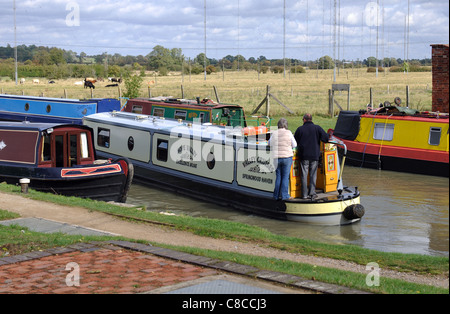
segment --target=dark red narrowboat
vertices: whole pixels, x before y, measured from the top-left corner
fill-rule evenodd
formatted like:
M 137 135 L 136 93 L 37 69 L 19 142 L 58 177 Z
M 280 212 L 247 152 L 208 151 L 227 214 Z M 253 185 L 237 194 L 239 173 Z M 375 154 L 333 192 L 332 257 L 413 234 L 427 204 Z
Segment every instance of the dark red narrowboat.
M 134 170 L 133 165 L 125 158 L 119 158 L 115 160 L 96 160 L 96 155 L 93 145 L 94 141 L 92 130 L 88 127 L 80 125 L 67 125 L 43 123 L 17 122 L 0 122 L 0 182 L 5 182 L 9 184 L 18 184 L 21 179 L 30 179 L 29 188 L 39 191 L 104 201 L 125 202 L 133 178 Z

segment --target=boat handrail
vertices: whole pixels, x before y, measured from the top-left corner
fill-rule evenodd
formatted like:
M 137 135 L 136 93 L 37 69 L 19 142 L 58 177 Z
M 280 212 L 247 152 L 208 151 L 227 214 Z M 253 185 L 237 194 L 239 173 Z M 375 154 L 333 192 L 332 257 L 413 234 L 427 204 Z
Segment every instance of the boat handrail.
M 333 137 L 333 140 L 330 140 L 329 143 L 334 144 L 340 146 L 342 146 L 344 150 L 344 154 L 342 155 L 346 156 L 347 154 L 347 148 L 346 144 L 342 141 L 338 140 L 337 138 Z

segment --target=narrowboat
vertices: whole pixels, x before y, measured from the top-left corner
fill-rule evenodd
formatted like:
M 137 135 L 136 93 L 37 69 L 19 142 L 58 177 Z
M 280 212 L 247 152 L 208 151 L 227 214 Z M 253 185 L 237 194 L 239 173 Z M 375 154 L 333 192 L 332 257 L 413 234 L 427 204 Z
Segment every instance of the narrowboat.
M 134 173 L 133 165 L 125 158 L 118 158 L 114 160 L 97 160 L 95 150 L 92 130 L 85 126 L 79 125 L 67 125 L 43 123 L 32 123 L 27 122 L 0 122 L 0 182 L 5 182 L 9 184 L 18 184 L 21 179 L 30 179 L 29 188 L 39 191 L 104 201 L 125 202 L 127 197 Z
M 210 123 L 218 125 L 247 127 L 247 123 L 244 110 L 241 106 L 229 104 L 220 104 L 215 102 L 210 99 L 203 99 L 197 98 L 196 100 L 182 99 L 160 96 L 162 97 L 129 99 L 123 109 L 124 112 L 128 112 L 162 117 L 175 119 L 179 119 L 192 122 L 195 119 L 199 119 L 201 123 Z
M 370 109 L 358 111 L 341 111 L 334 130 L 328 131 L 338 140 L 342 141 L 348 147 L 347 161 L 350 165 L 377 169 L 447 177 L 449 176 L 449 115 L 435 112 L 423 112 L 387 103 L 374 110 Z
M 357 188 L 352 188 L 342 185 L 342 166 L 339 162 L 335 143 L 327 143 L 323 148 L 323 160 L 318 177 L 318 199 L 302 199 L 299 173 L 299 169 L 296 162 L 291 172 L 290 191 L 292 199 L 284 201 L 272 199 L 276 175 L 275 161 L 265 134 L 261 138 L 245 135 L 244 128 L 240 127 L 213 125 L 209 123 L 189 122 L 126 112 L 92 114 L 83 119 L 84 123 L 94 130 L 95 146 L 98 154 L 105 158 L 115 158 L 122 156 L 130 159 L 135 167 L 135 182 L 148 184 L 207 201 L 241 210 L 258 215 L 313 224 L 328 225 L 350 224 L 359 221 L 364 214 L 364 208 L 360 203 L 360 193 Z
M 26 121 L 44 123 L 77 124 L 82 124 L 82 118 L 87 115 L 101 112 L 118 111 L 121 109 L 120 101 L 116 99 L 91 99 L 87 100 L 26 96 L 0 94 L 0 120 L 5 121 Z

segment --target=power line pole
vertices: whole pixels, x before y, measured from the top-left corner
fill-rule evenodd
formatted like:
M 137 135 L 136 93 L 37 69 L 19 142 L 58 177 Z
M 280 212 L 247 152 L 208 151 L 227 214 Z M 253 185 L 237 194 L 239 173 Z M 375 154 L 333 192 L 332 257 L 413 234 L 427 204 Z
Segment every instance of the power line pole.
M 206 55 L 207 51 L 207 46 L 206 41 L 207 37 L 206 32 L 206 22 L 207 24 L 206 15 L 206 0 L 204 0 L 204 79 L 206 82 L 207 74 L 206 68 L 207 66 L 207 59 Z
M 285 53 L 286 47 L 285 49 L 286 41 L 286 0 L 284 0 L 283 20 L 283 53 L 284 71 L 284 78 L 286 78 L 286 60 Z
M 13 2 L 14 20 L 14 45 L 15 63 L 15 84 L 18 85 L 18 63 L 17 65 L 18 60 L 17 51 L 17 37 L 16 32 L 17 34 L 16 27 L 16 4 L 15 0 Z
M 335 83 L 336 81 L 336 23 L 337 5 L 336 0 L 334 0 L 334 22 L 333 39 L 333 50 L 334 68 L 334 77 L 333 79 Z

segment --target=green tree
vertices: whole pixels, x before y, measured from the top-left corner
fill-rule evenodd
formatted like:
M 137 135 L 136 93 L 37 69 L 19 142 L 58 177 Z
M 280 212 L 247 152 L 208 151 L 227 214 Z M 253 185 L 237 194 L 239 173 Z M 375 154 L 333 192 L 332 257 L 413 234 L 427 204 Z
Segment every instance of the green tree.
M 126 75 L 124 81 L 126 92 L 125 90 L 124 97 L 131 98 L 135 98 L 139 97 L 139 91 L 141 87 L 143 80 L 142 76 L 136 75 Z
M 66 64 L 66 61 L 64 57 L 64 51 L 60 49 L 56 48 L 52 48 L 49 53 L 50 60 L 51 64 L 55 65 L 59 65 Z
M 154 47 L 152 52 L 148 55 L 147 54 L 148 62 L 148 66 L 150 70 L 158 70 L 161 68 L 165 68 L 170 69 L 173 64 L 173 60 L 171 52 L 169 49 L 163 47 L 163 46 L 158 45 Z
M 327 55 L 322 57 L 319 60 L 319 68 L 328 69 L 333 69 L 334 67 L 334 63 L 331 57 Z

